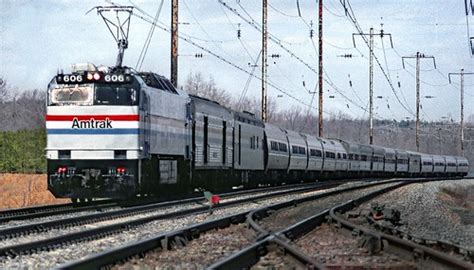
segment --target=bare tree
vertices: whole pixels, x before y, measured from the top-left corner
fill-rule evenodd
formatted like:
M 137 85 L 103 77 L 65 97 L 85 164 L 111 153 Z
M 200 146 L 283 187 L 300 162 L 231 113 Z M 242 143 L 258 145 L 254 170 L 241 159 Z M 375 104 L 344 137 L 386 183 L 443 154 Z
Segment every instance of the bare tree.
M 9 96 L 9 92 L 7 86 L 6 80 L 4 80 L 1 76 L 0 79 L 0 103 L 6 102 Z
M 193 73 L 191 72 L 188 76 L 184 87 L 186 91 L 190 94 L 206 98 L 215 101 L 224 106 L 230 107 L 231 103 L 231 96 L 225 90 L 218 88 L 212 76 L 206 81 L 200 72 Z

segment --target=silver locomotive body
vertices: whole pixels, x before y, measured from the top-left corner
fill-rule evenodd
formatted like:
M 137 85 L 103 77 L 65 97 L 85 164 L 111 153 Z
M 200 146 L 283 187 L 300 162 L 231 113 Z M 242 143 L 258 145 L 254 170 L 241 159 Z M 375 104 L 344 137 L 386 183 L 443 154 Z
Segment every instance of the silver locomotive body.
M 99 70 L 93 66 L 87 66 L 86 70 L 75 70 L 70 74 L 59 74 L 53 79 L 48 88 L 48 99 L 46 121 L 47 134 L 48 188 L 55 196 L 76 199 L 99 197 L 129 197 L 141 192 L 147 185 L 141 181 L 151 177 L 158 178 L 157 183 L 177 183 L 177 173 L 176 162 L 169 161 L 153 164 L 163 169 L 151 172 L 149 168 L 152 156 L 162 155 L 184 157 L 188 136 L 186 132 L 186 105 L 188 101 L 187 95 L 178 92 L 164 78 L 152 73 L 133 74 L 128 70 Z

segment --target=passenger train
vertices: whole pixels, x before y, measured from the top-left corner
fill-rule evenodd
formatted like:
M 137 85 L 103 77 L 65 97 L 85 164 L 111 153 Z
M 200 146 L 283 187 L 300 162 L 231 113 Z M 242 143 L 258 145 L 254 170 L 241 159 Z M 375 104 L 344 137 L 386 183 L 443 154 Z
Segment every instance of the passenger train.
M 236 187 L 249 187 L 325 179 L 377 177 L 462 176 L 467 174 L 469 165 L 466 158 L 453 156 L 432 155 L 371 145 L 360 144 L 338 139 L 326 139 L 281 128 L 275 125 L 263 122 L 250 113 L 233 111 L 213 101 L 188 94 L 184 91 L 176 88 L 165 77 L 149 72 L 138 72 L 126 67 L 112 68 L 90 64 L 75 64 L 69 74 L 60 73 L 53 78 L 48 87 L 47 112 L 46 116 L 48 188 L 56 197 L 70 198 L 74 201 L 96 198 L 127 198 L 139 195 L 165 196 L 180 194 L 189 194 L 198 188 L 219 192 Z

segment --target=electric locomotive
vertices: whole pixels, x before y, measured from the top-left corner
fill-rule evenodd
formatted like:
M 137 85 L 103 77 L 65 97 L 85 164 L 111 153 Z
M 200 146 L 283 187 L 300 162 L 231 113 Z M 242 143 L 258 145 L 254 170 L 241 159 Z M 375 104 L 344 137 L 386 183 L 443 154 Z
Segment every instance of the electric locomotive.
M 184 155 L 184 149 L 173 146 L 185 144 L 185 115 L 186 99 L 165 79 L 153 73 L 137 73 L 126 67 L 110 68 L 102 66 L 98 67 L 91 64 L 78 64 L 73 66 L 71 74 L 60 73 L 53 78 L 48 87 L 47 110 L 46 120 L 47 138 L 48 188 L 57 197 L 66 197 L 74 200 L 98 197 L 128 197 L 139 193 L 140 188 L 146 188 L 146 185 L 141 185 L 143 166 L 150 166 L 150 152 L 166 155 Z M 176 164 L 170 163 L 169 182 L 176 181 Z M 161 139 L 151 141 L 152 136 Z M 151 85 L 161 90 L 154 89 L 147 85 Z M 152 178 L 157 176 L 147 172 Z M 150 105 L 150 98 L 155 101 Z

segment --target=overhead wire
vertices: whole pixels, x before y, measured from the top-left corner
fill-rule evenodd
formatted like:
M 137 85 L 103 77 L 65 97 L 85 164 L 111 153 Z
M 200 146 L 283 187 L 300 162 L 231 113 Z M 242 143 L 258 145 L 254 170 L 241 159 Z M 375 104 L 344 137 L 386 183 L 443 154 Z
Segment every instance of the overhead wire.
M 137 62 L 135 69 L 140 71 L 143 64 L 145 58 L 155 29 L 156 27 L 154 23 L 153 25 L 151 25 L 151 26 L 146 39 L 143 46 L 138 59 Z M 154 20 L 155 23 L 158 21 L 164 1 L 165 0 L 162 0 L 157 10 Z
M 287 17 L 291 17 L 295 18 L 300 16 L 297 15 L 291 15 L 284 12 L 274 7 L 272 4 L 268 3 L 268 5 L 271 9 L 280 14 Z
M 419 81 L 424 84 L 429 86 L 436 87 L 441 87 L 448 86 L 449 84 L 449 82 L 447 82 L 444 84 L 435 84 L 429 83 L 419 78 Z M 412 73 L 406 69 L 405 68 L 405 72 L 409 74 L 411 77 L 416 78 L 416 75 Z
M 217 1 L 233 13 L 239 17 L 245 22 L 250 25 L 258 31 L 260 32 L 262 31 L 261 27 L 243 7 L 238 3 L 250 19 L 248 19 L 243 16 L 234 8 L 230 6 L 222 0 Z M 318 74 L 315 68 L 308 64 L 301 58 L 294 53 L 283 45 L 282 44 L 282 40 L 270 33 L 269 34 L 269 40 L 275 43 L 285 51 L 304 65 L 314 73 Z M 342 96 L 349 102 L 355 105 L 355 106 L 364 110 L 364 108 L 342 93 L 340 89 L 333 83 L 324 78 L 324 81 L 328 83 L 328 85 L 332 88 Z
M 260 60 L 260 58 L 262 51 L 260 51 L 255 61 L 254 60 L 254 64 L 252 67 L 251 74 L 249 74 L 249 76 L 245 84 L 238 101 L 237 108 L 239 111 L 241 108 L 242 102 L 243 102 L 250 86 L 251 81 L 253 77 L 253 75 L 256 69 L 258 61 Z
M 257 61 L 255 61 L 246 45 L 241 38 L 238 38 L 239 41 L 241 45 L 253 62 L 255 62 L 254 67 L 257 63 Z M 298 88 L 299 88 L 286 73 L 284 73 L 278 65 L 276 66 L 281 75 L 285 77 L 289 83 L 290 82 L 294 86 Z M 231 21 L 227 13 L 221 4 L 220 7 L 226 18 L 230 23 Z M 232 24 L 231 24 L 235 31 L 236 30 L 237 30 Z M 259 54 L 260 56 L 261 52 L 261 50 Z M 245 97 L 246 96 L 242 97 L 245 98 Z
M 339 0 L 340 3 L 343 7 L 345 11 L 346 16 L 360 34 L 363 40 L 370 49 L 370 45 L 368 40 L 366 36 L 363 35 L 363 31 L 358 22 L 351 5 L 349 1 L 343 0 Z M 414 115 L 413 111 L 407 106 L 402 102 L 395 89 L 391 81 L 383 67 L 380 62 L 378 58 L 373 51 L 371 52 L 379 68 L 382 72 L 384 76 L 396 98 L 398 102 L 406 111 L 412 115 Z
M 340 15 L 336 13 L 331 10 L 324 4 L 323 5 L 324 9 L 334 16 L 339 17 L 345 17 L 344 15 Z
M 188 38 L 178 34 L 178 38 L 198 48 L 215 57 L 225 63 L 237 69 L 242 72 L 247 74 L 259 80 L 263 79 L 262 78 L 248 71 L 242 67 L 234 63 L 206 48 L 200 45 Z M 311 106 L 305 102 L 291 94 L 286 90 L 282 88 L 271 81 L 267 81 L 268 85 L 280 92 L 296 101 L 301 104 L 305 106 Z M 150 23 L 154 23 L 150 19 L 138 14 L 134 13 L 132 15 L 146 22 Z M 156 23 L 158 28 L 171 34 L 171 30 L 164 26 L 157 23 Z M 324 112 L 331 115 L 335 114 L 326 110 Z

